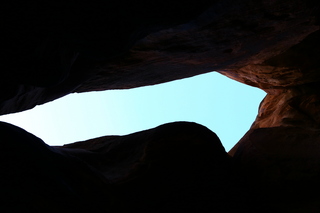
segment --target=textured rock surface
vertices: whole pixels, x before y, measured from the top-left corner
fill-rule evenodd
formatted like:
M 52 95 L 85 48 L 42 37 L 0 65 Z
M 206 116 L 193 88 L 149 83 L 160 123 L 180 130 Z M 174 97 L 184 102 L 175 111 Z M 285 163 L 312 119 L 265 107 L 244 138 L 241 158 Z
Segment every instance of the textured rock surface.
M 301 42 L 305 37 L 320 29 L 317 22 L 318 8 L 312 1 L 259 1 L 247 0 L 239 2 L 234 0 L 214 1 L 201 0 L 191 4 L 186 4 L 158 1 L 147 4 L 143 1 L 110 3 L 96 0 L 81 4 L 61 3 L 54 5 L 33 7 L 22 2 L 19 6 L 20 10 L 13 4 L 2 12 L 9 18 L 5 26 L 5 42 L 4 49 L 7 53 L 3 64 L 4 76 L 1 81 L 2 89 L 0 110 L 1 114 L 25 110 L 73 92 L 81 92 L 120 88 L 123 89 L 154 84 L 187 77 L 215 70 L 239 81 L 265 89 L 289 85 L 290 83 L 275 84 L 271 82 L 302 80 L 300 83 L 314 81 L 313 77 L 309 74 L 316 66 L 318 54 L 317 40 L 297 48 L 291 53 L 285 54 L 288 49 Z M 290 64 L 291 58 L 296 61 L 302 54 L 304 58 L 300 64 Z M 301 72 L 301 67 L 310 64 L 306 59 L 315 64 Z M 75 59 L 72 69 L 69 67 Z M 32 12 L 35 16 L 27 16 Z M 74 57 L 75 53 L 79 53 L 78 57 Z M 308 52 L 312 57 L 305 56 Z M 32 11 L 22 9 L 32 8 Z M 314 47 L 313 52 L 309 50 Z
M 116 197 L 114 205 L 111 209 L 115 212 L 175 212 L 179 210 L 190 212 L 198 211 L 206 212 L 225 209 L 230 199 L 237 204 L 236 197 L 231 195 L 231 191 L 224 186 L 233 178 L 231 159 L 226 153 L 217 136 L 205 127 L 193 123 L 177 122 L 160 126 L 156 128 L 120 137 L 105 137 L 63 146 L 70 149 L 79 148 L 89 150 L 91 154 L 90 156 L 74 153 L 78 158 L 84 159 L 93 167 L 102 172 L 105 177 L 115 186 Z M 230 210 L 235 208 L 230 206 Z M 66 149 L 67 153 L 71 151 Z
M 180 212 L 320 212 L 320 197 L 316 194 L 319 190 L 320 167 L 319 146 L 320 134 L 319 95 L 319 66 L 320 58 L 319 3 L 311 0 L 281 1 L 228 0 L 224 1 L 214 1 L 200 0 L 189 4 L 167 1 L 106 1 L 93 0 L 74 3 L 67 1 L 44 4 L 22 1 L 7 2 L 1 9 L 5 21 L 2 32 L 3 46 L 2 69 L 0 81 L 0 114 L 22 111 L 74 92 L 96 91 L 110 89 L 123 89 L 155 84 L 191 76 L 215 70 L 237 81 L 263 89 L 268 93 L 260 106 L 258 115 L 251 128 L 227 156 L 216 135 L 204 127 L 190 123 L 174 123 L 126 136 L 108 136 L 58 147 L 47 146 L 39 139 L 14 126 L 0 123 L 1 161 L 1 178 L 4 208 L 10 207 L 11 212 L 32 211 L 37 212 Z
M 277 126 L 279 127 L 251 129 L 241 140 L 239 147 L 233 158 L 240 166 L 241 174 L 244 174 L 245 178 L 248 182 L 248 186 L 252 187 L 252 191 L 258 200 L 264 200 L 263 204 L 269 211 L 290 212 L 317 212 L 320 208 L 320 196 L 314 192 L 320 190 L 320 185 L 318 181 L 320 176 L 319 139 L 320 134 L 319 129 L 309 129 L 298 127 L 291 127 Z

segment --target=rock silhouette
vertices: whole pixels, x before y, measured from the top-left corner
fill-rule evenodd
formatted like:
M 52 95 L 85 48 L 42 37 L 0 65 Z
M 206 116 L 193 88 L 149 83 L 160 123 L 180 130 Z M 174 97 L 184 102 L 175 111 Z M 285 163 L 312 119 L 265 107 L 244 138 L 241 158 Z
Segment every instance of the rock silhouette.
M 178 1 L 112 1 L 92 0 L 78 2 L 60 1 L 42 3 L 34 1 L 7 1 L 0 10 L 3 18 L 2 36 L 2 69 L 0 81 L 0 114 L 6 114 L 26 110 L 71 93 L 117 89 L 125 89 L 156 84 L 209 72 L 216 71 L 235 80 L 265 90 L 267 95 L 260 105 L 257 117 L 250 129 L 229 153 L 225 152 L 217 136 L 205 127 L 194 123 L 176 122 L 126 136 L 108 136 L 69 144 L 62 147 L 50 147 L 40 139 L 15 126 L 0 122 L 1 154 L 2 212 L 236 212 L 316 212 L 320 211 L 319 180 L 319 74 L 320 56 L 319 3 L 311 0 L 280 1 L 226 0 L 209 1 L 205 0 L 189 3 Z

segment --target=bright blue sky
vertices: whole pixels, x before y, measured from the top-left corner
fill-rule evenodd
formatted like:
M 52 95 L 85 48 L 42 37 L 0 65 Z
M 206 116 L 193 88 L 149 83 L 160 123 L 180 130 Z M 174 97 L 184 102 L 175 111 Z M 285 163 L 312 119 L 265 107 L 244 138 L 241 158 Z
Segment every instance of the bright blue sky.
M 190 78 L 170 82 L 153 86 L 149 86 L 126 90 L 112 90 L 100 92 L 95 92 L 72 94 L 51 102 L 20 113 L 0 116 L 0 120 L 19 126 L 41 138 L 50 145 L 60 145 L 88 139 L 106 135 L 123 135 L 155 127 L 162 124 L 177 121 L 192 121 L 206 126 L 217 134 L 225 147 L 226 151 L 230 150 L 233 146 L 245 133 L 249 129 L 257 114 L 259 104 L 266 94 L 262 90 L 239 83 L 215 72 L 211 72 Z

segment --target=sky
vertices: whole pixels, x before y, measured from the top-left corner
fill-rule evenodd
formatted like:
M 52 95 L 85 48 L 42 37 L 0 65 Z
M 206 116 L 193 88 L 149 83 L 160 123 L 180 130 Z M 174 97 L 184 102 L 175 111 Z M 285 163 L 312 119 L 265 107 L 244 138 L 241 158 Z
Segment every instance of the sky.
M 236 82 L 216 72 L 212 72 L 192 77 L 152 86 L 148 86 L 124 90 L 111 90 L 99 92 L 77 93 L 71 94 L 54 101 L 44 104 L 23 112 L 0 116 L 0 120 L 20 127 L 35 135 L 50 145 L 61 145 L 89 139 L 107 135 L 124 135 L 152 128 L 162 124 L 177 121 L 188 121 L 202 124 L 217 134 L 225 148 L 227 152 L 234 146 L 249 129 L 257 114 L 259 105 L 266 93 L 260 89 Z

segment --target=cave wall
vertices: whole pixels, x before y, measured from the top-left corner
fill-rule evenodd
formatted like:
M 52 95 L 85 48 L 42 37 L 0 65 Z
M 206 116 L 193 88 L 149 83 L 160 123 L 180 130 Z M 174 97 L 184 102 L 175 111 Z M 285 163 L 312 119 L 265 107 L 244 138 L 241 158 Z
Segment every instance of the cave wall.
M 0 134 L 2 165 L 0 174 L 4 198 L 4 209 L 8 207 L 15 213 L 27 209 L 33 212 L 81 211 L 102 212 L 194 212 L 318 212 L 320 208 L 320 197 L 314 194 L 320 189 L 318 180 L 320 176 L 319 139 L 319 66 L 320 58 L 319 3 L 311 1 L 263 1 L 243 0 L 211 1 L 201 0 L 190 4 L 167 1 L 104 1 L 94 0 L 75 3 L 68 1 L 45 4 L 21 1 L 7 2 L 1 10 L 4 18 L 2 70 L 0 81 L 0 114 L 19 112 L 75 92 L 101 91 L 111 89 L 125 89 L 161 83 L 212 71 L 216 71 L 230 78 L 266 91 L 267 95 L 260 105 L 258 114 L 250 129 L 229 153 L 225 152 L 217 136 L 205 127 L 192 123 L 174 123 L 126 136 L 107 136 L 57 147 L 49 147 L 40 139 L 10 124 L 0 123 Z
M 156 1 L 147 4 L 143 1 L 138 1 L 133 4 L 123 3 L 111 3 L 96 0 L 85 3 L 74 5 L 68 1 L 47 6 L 19 4 L 20 11 L 14 4 L 3 12 L 8 16 L 8 22 L 4 26 L 6 30 L 4 49 L 6 56 L 3 61 L 2 87 L 0 113 L 4 114 L 26 110 L 73 92 L 99 91 L 109 89 L 125 89 L 166 82 L 212 71 L 216 71 L 244 83 L 264 89 L 275 87 L 270 83 L 287 77 L 292 73 L 292 80 L 299 80 L 299 70 L 290 65 L 282 66 L 272 59 L 303 40 L 307 36 L 319 29 L 317 22 L 317 6 L 310 1 L 231 1 L 202 1 L 188 5 L 164 2 L 160 4 Z M 273 72 L 283 76 L 267 75 Z M 252 72 L 259 74 L 258 79 Z

